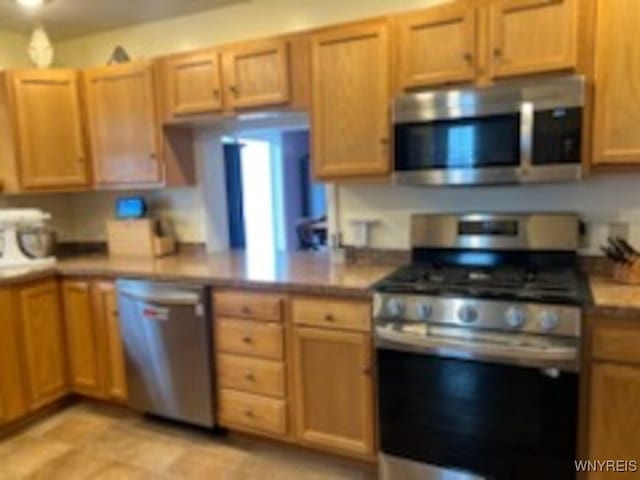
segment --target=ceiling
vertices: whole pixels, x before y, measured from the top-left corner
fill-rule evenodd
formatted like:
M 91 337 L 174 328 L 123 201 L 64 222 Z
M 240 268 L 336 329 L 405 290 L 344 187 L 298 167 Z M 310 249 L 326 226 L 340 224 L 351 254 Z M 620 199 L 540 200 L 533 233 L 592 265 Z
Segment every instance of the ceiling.
M 16 4 L 14 0 L 0 0 L 0 28 L 27 34 L 31 32 L 38 21 L 42 22 L 50 36 L 57 41 L 104 30 L 171 17 L 195 13 L 250 0 L 52 0 L 47 4 L 37 9 L 27 9 Z

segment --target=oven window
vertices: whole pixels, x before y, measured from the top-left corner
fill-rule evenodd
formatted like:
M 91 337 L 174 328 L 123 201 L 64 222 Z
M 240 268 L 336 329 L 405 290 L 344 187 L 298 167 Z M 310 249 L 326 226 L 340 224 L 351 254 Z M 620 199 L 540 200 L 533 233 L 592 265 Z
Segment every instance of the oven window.
M 578 376 L 568 373 L 553 379 L 536 369 L 378 349 L 378 395 L 381 448 L 384 453 L 442 467 L 474 472 L 494 480 L 575 480 L 575 469 L 578 393 Z
M 474 118 L 448 120 L 420 123 L 397 124 L 395 130 L 395 170 L 412 170 L 458 168 L 465 169 L 498 166 L 518 166 L 520 162 L 520 114 L 513 114 Z

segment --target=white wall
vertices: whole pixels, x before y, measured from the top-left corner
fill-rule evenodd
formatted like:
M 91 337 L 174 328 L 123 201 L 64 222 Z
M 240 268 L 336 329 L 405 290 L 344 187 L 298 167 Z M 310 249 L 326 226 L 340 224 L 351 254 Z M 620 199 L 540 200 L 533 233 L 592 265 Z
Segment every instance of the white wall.
M 379 219 L 380 223 L 372 229 L 372 244 L 377 247 L 396 249 L 409 249 L 409 222 L 411 213 L 487 211 L 491 212 L 514 211 L 528 212 L 533 211 L 578 212 L 587 223 L 589 233 L 585 251 L 597 254 L 600 243 L 605 241 L 611 221 L 629 223 L 631 239 L 640 244 L 640 195 L 638 191 L 640 175 L 608 176 L 591 177 L 581 183 L 548 184 L 504 187 L 476 187 L 454 188 L 415 187 L 382 185 L 354 185 L 340 187 L 338 204 L 341 211 L 340 227 L 344 233 L 346 243 L 350 243 L 354 236 L 348 220 L 363 218 Z
M 30 64 L 27 52 L 28 38 L 27 36 L 3 30 L 0 30 L 0 70 L 12 68 L 22 68 L 30 65 Z

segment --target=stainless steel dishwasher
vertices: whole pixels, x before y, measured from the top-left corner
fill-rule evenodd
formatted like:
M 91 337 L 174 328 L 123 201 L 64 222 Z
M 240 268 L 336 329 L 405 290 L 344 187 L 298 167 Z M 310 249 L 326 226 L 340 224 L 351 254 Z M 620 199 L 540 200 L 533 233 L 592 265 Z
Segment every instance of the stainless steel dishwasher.
M 206 287 L 128 280 L 117 280 L 117 286 L 121 328 L 124 343 L 130 406 L 135 409 L 163 417 L 201 426 L 211 427 L 215 425 L 213 394 L 212 339 L 210 315 L 210 304 Z

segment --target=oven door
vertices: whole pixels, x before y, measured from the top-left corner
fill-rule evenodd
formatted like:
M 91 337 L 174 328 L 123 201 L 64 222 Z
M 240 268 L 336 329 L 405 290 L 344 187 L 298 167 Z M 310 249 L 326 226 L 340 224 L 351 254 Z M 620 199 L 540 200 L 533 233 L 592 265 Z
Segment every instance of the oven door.
M 518 181 L 521 162 L 521 137 L 522 121 L 520 111 L 513 113 L 504 113 L 486 116 L 462 118 L 456 118 L 419 122 L 397 123 L 395 127 L 394 141 L 395 157 L 395 180 L 399 183 L 415 183 L 441 185 L 453 185 L 499 183 L 513 183 Z
M 457 358 L 377 347 L 379 420 L 383 478 L 392 480 L 461 479 L 480 479 L 503 480 L 575 479 L 575 468 L 578 397 L 578 375 L 574 373 Z

